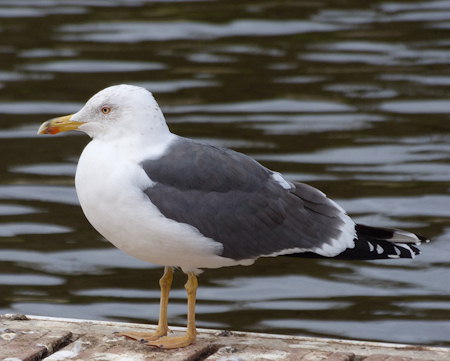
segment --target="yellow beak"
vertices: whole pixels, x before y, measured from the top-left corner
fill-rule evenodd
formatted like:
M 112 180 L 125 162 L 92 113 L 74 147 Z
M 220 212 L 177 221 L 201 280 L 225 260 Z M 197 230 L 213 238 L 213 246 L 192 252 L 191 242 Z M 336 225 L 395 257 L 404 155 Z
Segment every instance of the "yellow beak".
M 38 134 L 55 134 L 66 131 L 73 130 L 77 130 L 85 122 L 70 121 L 73 115 L 74 114 L 70 115 L 54 118 L 47 121 L 42 124 L 38 130 Z

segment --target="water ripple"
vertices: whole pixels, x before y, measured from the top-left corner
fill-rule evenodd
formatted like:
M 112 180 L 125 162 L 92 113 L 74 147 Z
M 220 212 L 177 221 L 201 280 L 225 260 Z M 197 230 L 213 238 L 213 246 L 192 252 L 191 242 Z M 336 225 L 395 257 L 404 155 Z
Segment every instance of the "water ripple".
M 23 200 L 35 200 L 43 202 L 49 202 L 62 203 L 70 205 L 79 205 L 79 204 L 74 187 L 42 185 L 0 185 L 0 199 Z
M 0 223 L 0 237 L 13 237 L 18 235 L 35 234 L 53 234 L 68 233 L 74 231 L 69 227 L 61 226 L 53 224 L 48 224 L 25 222 L 16 222 L 12 223 Z
M 227 37 L 237 37 L 251 36 L 262 37 L 287 35 L 303 33 L 324 32 L 330 32 L 343 28 L 339 25 L 306 21 L 278 21 L 256 20 L 237 20 L 226 24 L 210 24 L 184 21 L 174 22 L 133 22 L 82 24 L 63 25 L 59 29 L 61 39 L 68 41 L 114 42 L 125 42 L 129 43 L 147 41 L 192 40 L 204 40 Z
M 162 64 L 153 62 L 116 61 L 110 60 L 106 61 L 94 60 L 62 60 L 60 61 L 56 61 L 44 63 L 24 65 L 23 69 L 30 71 L 51 72 L 78 73 L 129 72 L 156 70 L 164 69 L 166 66 Z
M 383 111 L 388 112 L 408 114 L 448 114 L 450 111 L 450 100 L 444 99 L 440 99 L 426 100 L 416 99 L 418 100 L 388 101 L 381 103 L 380 108 Z
M 232 113 L 301 113 L 305 112 L 310 113 L 333 112 L 348 112 L 354 109 L 350 106 L 338 102 L 311 100 L 306 101 L 283 99 L 264 100 L 251 102 L 237 102 L 229 104 L 208 104 L 196 105 L 174 106 L 166 107 L 167 111 L 171 113 L 187 113 L 196 112 L 200 113 L 205 112 Z
M 82 107 L 82 103 L 66 102 L 60 102 L 38 101 L 13 101 L 15 102 L 0 103 L 0 114 L 61 114 L 74 112 Z

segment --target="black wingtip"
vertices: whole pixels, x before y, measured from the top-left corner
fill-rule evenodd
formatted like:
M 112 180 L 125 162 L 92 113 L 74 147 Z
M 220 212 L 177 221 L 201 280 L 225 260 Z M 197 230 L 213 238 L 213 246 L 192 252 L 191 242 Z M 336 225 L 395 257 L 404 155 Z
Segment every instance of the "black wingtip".
M 427 238 L 417 234 L 416 235 L 422 242 L 426 243 L 430 243 L 431 241 L 431 240 Z

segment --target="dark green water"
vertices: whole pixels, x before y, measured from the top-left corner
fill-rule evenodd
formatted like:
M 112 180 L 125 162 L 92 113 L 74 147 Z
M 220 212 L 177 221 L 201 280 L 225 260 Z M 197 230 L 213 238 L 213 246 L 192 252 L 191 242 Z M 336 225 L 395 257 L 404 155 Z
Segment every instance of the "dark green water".
M 0 0 L 0 312 L 156 323 L 158 311 L 160 267 L 144 264 L 118 251 L 93 230 L 81 213 L 73 186 L 77 159 L 88 138 L 75 133 L 52 137 L 35 136 L 38 126 L 47 118 L 76 111 L 94 93 L 110 84 L 127 83 L 145 86 L 155 94 L 174 133 L 229 147 L 253 156 L 268 167 L 317 187 L 339 202 L 358 222 L 411 229 L 435 240 L 422 248 L 424 254 L 412 261 L 353 262 L 280 258 L 259 260 L 254 266 L 206 271 L 200 278 L 197 315 L 199 327 L 442 345 L 450 346 L 450 201 L 449 190 L 450 168 L 450 1 L 204 1 Z M 184 275 L 178 272 L 170 306 L 171 324 L 185 325 Z

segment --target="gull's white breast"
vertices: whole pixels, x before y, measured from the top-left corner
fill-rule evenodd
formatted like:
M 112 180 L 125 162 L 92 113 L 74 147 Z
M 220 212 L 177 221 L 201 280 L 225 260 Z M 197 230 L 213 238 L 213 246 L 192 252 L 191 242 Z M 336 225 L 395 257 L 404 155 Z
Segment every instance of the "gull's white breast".
M 153 183 L 139 164 L 145 158 L 151 157 L 158 158 L 166 147 L 150 149 L 145 153 L 140 152 L 132 146 L 97 140 L 92 140 L 83 151 L 78 164 L 75 181 L 78 197 L 84 213 L 94 228 L 119 249 L 141 260 L 161 265 L 181 267 L 184 271 L 195 270 L 201 268 L 214 268 L 242 263 L 218 256 L 223 248 L 221 244 L 200 234 L 198 230 L 188 224 L 182 224 L 164 217 L 158 209 L 143 192 L 147 187 L 151 187 Z

